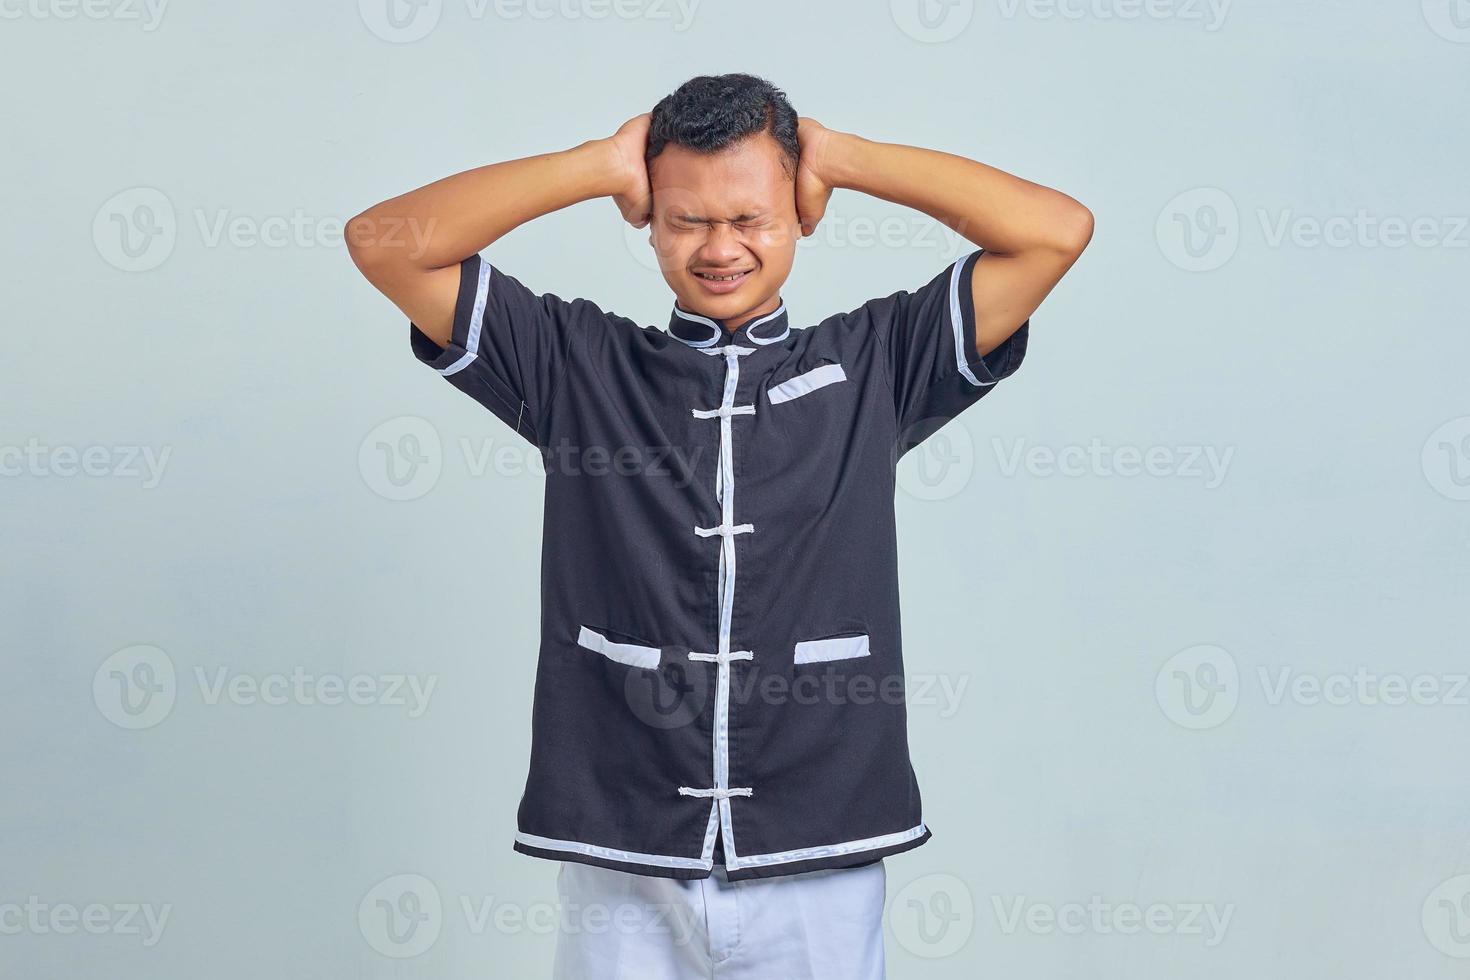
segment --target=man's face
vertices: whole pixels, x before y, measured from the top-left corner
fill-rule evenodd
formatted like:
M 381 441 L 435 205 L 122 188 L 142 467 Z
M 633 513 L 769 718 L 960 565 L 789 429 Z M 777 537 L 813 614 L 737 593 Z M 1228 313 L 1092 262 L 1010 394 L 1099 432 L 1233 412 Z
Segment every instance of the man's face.
M 779 291 L 789 274 L 800 232 L 795 205 L 794 179 L 783 170 L 781 146 L 764 131 L 718 153 L 708 155 L 670 144 L 653 160 L 650 178 L 654 205 L 649 233 L 664 276 L 683 309 L 719 320 L 737 321 L 776 310 Z

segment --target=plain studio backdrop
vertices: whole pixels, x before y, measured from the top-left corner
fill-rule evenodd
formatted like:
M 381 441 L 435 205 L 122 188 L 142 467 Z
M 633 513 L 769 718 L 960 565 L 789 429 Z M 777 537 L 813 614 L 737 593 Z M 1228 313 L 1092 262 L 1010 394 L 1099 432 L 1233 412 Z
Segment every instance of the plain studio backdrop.
M 1470 12 L 1459 1 L 919 0 L 807 3 L 646 0 L 388 0 L 231 4 L 3 0 L 4 345 L 0 434 L 4 694 L 0 731 L 0 977 L 13 978 L 525 978 L 547 975 L 554 942 L 556 866 L 510 850 L 526 767 L 536 650 L 542 477 L 535 456 L 505 426 L 411 357 L 407 322 L 356 273 L 341 243 L 341 223 L 370 204 L 462 169 L 602 138 L 692 75 L 749 70 L 785 87 L 798 111 L 838 130 L 961 153 L 1074 195 L 1097 215 L 1092 247 L 1038 312 L 1022 369 L 903 463 L 898 505 L 911 741 L 933 842 L 889 860 L 888 960 L 892 978 L 1453 977 L 1470 965 L 1470 691 L 1463 625 L 1470 556 L 1470 412 L 1467 323 Z M 795 327 L 928 280 L 969 247 L 919 214 L 840 190 L 783 292 Z M 645 240 L 595 200 L 517 229 L 487 252 L 528 285 L 662 326 L 672 303 Z

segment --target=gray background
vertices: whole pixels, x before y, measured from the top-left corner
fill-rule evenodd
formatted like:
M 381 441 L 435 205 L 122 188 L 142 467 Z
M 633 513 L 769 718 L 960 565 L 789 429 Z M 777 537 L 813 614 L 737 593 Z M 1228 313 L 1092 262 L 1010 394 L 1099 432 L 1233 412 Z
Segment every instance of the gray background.
M 3 7 L 5 345 L 0 423 L 4 707 L 0 717 L 0 974 L 8 978 L 541 977 L 550 969 L 555 867 L 509 850 L 527 754 L 536 636 L 541 477 L 510 430 L 411 358 L 405 321 L 358 276 L 340 244 L 340 223 L 371 203 L 461 169 L 604 137 L 692 74 L 745 70 L 768 76 L 828 127 L 961 153 L 1073 194 L 1097 215 L 1094 244 L 1039 312 L 1023 369 L 906 464 L 899 509 L 914 756 L 935 840 L 889 862 L 891 977 L 1458 977 L 1470 956 L 1470 729 L 1463 624 L 1470 555 L 1470 411 L 1465 301 L 1470 7 L 1443 2 L 1097 1 L 933 4 L 922 20 L 914 3 L 699 3 L 689 16 L 662 0 L 488 6 L 449 0 L 387 12 L 386 2 L 131 5 L 31 0 Z M 928 280 L 960 252 L 923 217 L 841 190 L 783 293 L 797 325 Z M 527 284 L 663 325 L 672 297 L 610 202 L 595 200 L 513 232 L 492 253 Z M 428 904 L 416 930 L 392 932 L 378 902 L 411 894 Z M 353 704 L 278 686 L 295 673 L 366 692 Z M 392 690 L 395 676 L 434 685 L 425 705 Z M 161 936 L 129 905 L 169 914 Z

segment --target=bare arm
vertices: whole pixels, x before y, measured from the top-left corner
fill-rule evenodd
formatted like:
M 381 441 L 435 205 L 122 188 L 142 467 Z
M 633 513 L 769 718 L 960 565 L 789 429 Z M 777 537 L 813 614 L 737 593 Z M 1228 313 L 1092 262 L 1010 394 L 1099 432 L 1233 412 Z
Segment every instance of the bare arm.
M 797 186 L 798 207 L 805 235 L 813 232 L 833 188 L 848 188 L 918 210 L 940 221 L 987 252 L 972 274 L 978 351 L 985 355 L 1005 341 L 1034 311 L 1086 248 L 1094 229 L 1091 211 L 1065 194 L 969 159 L 939 151 L 879 142 L 825 128 L 803 116 L 799 128 L 802 161 Z
M 571 149 L 492 164 L 450 176 L 371 207 L 349 221 L 346 236 L 349 253 L 360 271 L 429 337 L 442 346 L 448 345 L 459 282 L 458 264 L 523 223 L 587 199 L 611 195 L 627 220 L 640 227 L 646 223 L 650 197 L 643 155 L 648 129 L 647 113 L 626 122 L 613 137 L 587 141 Z

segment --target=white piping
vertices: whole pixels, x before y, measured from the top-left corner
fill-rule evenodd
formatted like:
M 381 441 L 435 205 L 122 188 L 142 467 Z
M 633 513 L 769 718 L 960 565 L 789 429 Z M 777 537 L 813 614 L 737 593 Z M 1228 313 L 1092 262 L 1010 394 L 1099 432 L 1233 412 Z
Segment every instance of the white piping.
M 476 293 L 470 317 L 464 354 L 453 363 L 438 371 L 445 377 L 453 375 L 473 362 L 477 356 L 483 318 L 488 295 L 488 286 L 491 270 L 490 263 L 481 256 L 477 256 L 479 264 Z
M 870 655 L 869 635 L 863 634 L 855 636 L 836 637 L 798 642 L 795 646 L 794 655 L 794 662 L 798 664 L 823 662 L 866 657 Z
M 681 337 L 675 337 L 688 345 L 698 348 L 705 348 L 717 343 L 720 338 L 724 328 L 711 319 L 700 315 L 686 312 L 679 308 L 676 301 L 674 308 L 675 314 L 681 318 L 690 321 L 703 323 L 711 327 L 714 332 L 710 338 L 703 340 L 687 340 Z
M 581 625 L 577 641 L 578 645 L 596 652 L 609 659 L 629 666 L 650 669 L 658 669 L 660 662 L 661 652 L 659 648 L 612 641 L 602 634 Z
M 766 345 L 780 341 L 789 335 L 790 331 L 789 322 L 780 335 L 770 338 L 760 338 L 755 335 L 754 328 L 779 316 L 786 310 L 783 301 L 776 311 L 750 323 L 744 326 L 747 337 L 751 342 L 762 345 Z
M 855 841 L 759 855 L 748 855 L 737 859 L 731 858 L 727 866 L 732 869 L 769 866 L 828 857 L 834 857 L 901 844 L 921 837 L 926 831 L 925 825 L 921 823 L 916 827 L 897 833 Z
M 970 255 L 955 261 L 952 267 L 949 303 L 951 325 L 955 341 L 958 370 L 972 385 L 979 386 L 993 385 L 996 381 L 982 382 L 976 377 L 966 361 L 964 353 L 965 349 L 963 334 L 963 318 L 959 292 L 960 273 Z M 978 250 L 974 255 L 980 254 L 984 250 Z
M 632 852 L 577 842 L 545 838 L 523 833 L 516 833 L 516 840 L 526 845 L 543 849 L 576 853 L 620 862 L 664 867 L 708 870 L 712 868 L 712 861 L 704 858 L 692 858 Z
M 827 385 L 846 380 L 845 372 L 839 363 L 825 364 L 795 376 L 780 384 L 769 389 L 768 396 L 772 404 L 780 404 L 809 393 Z
M 713 856 L 716 836 L 719 828 L 719 809 L 717 801 L 712 801 L 708 822 L 702 848 L 702 858 L 708 867 L 713 867 Z
M 676 302 L 673 307 L 675 314 L 683 320 L 701 323 L 711 327 L 713 332 L 710 338 L 699 340 L 687 340 L 676 335 L 677 339 L 695 348 L 707 348 L 717 343 L 726 329 L 716 321 L 707 317 L 682 310 Z M 744 325 L 747 337 L 753 344 L 766 345 L 778 342 L 786 338 L 790 332 L 789 322 L 782 333 L 775 337 L 763 338 L 755 335 L 754 328 L 780 316 L 786 309 L 783 301 L 775 311 Z
M 524 833 L 516 833 L 516 840 L 526 845 L 543 849 L 577 853 L 626 863 L 665 867 L 710 870 L 712 866 L 713 841 L 716 827 L 715 812 L 712 808 L 711 821 L 706 833 L 704 858 L 693 858 L 632 852 L 578 842 L 550 839 Z M 907 831 L 860 840 L 788 851 L 741 857 L 738 861 L 727 855 L 727 867 L 734 869 L 745 867 L 770 866 L 827 857 L 840 856 L 901 844 L 921 837 L 927 831 L 923 823 Z M 714 790 L 693 791 L 684 795 L 701 796 Z M 730 795 L 748 795 L 731 789 Z
M 705 349 L 705 353 L 726 357 L 726 374 L 721 403 L 717 410 L 693 410 L 696 417 L 720 419 L 719 464 L 716 471 L 715 494 L 721 505 L 721 523 L 711 528 L 694 527 L 695 534 L 706 537 L 718 534 L 721 538 L 718 573 L 720 603 L 717 653 L 690 653 L 691 660 L 713 661 L 717 665 L 715 716 L 712 737 L 714 787 L 706 791 L 694 791 L 685 786 L 679 789 L 680 795 L 699 796 L 709 795 L 712 800 L 711 823 L 706 835 L 704 856 L 712 860 L 716 812 L 723 837 L 727 865 L 732 866 L 737 859 L 729 797 L 750 795 L 750 788 L 729 788 L 729 753 L 730 663 L 734 660 L 754 659 L 750 651 L 730 651 L 730 638 L 736 568 L 735 534 L 754 532 L 753 524 L 734 524 L 733 434 L 731 418 L 737 414 L 755 414 L 755 405 L 735 406 L 734 402 L 739 376 L 739 357 L 754 352 L 755 348 L 731 344 Z

